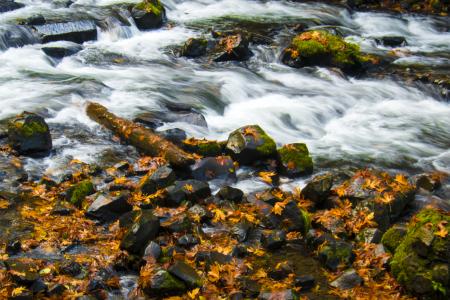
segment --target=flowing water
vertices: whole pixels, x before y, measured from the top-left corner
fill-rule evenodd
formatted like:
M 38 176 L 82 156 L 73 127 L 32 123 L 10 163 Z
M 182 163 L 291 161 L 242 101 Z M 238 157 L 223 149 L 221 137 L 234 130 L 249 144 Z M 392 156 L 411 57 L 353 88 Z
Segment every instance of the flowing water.
M 187 131 L 190 136 L 225 139 L 230 131 L 247 124 L 259 124 L 279 143 L 306 142 L 319 169 L 343 165 L 369 166 L 416 172 L 435 170 L 450 172 L 450 104 L 431 89 L 386 78 L 346 78 L 338 73 L 324 68 L 294 69 L 280 63 L 280 53 L 294 34 L 295 23 L 310 26 L 332 26 L 349 40 L 359 44 L 364 51 L 392 58 L 395 64 L 420 66 L 447 71 L 450 67 L 450 37 L 447 18 L 367 12 L 350 13 L 346 8 L 323 4 L 281 1 L 225 0 L 165 0 L 169 25 L 157 30 L 141 32 L 132 23 L 127 26 L 111 20 L 98 28 L 98 41 L 84 43 L 84 50 L 59 62 L 50 59 L 41 50 L 42 45 L 36 44 L 31 33 L 23 29 L 11 28 L 19 19 L 41 14 L 49 20 L 106 19 L 114 5 L 124 0 L 78 0 L 69 8 L 43 0 L 21 0 L 27 7 L 0 15 L 0 120 L 24 111 L 36 111 L 45 114 L 54 134 L 55 152 L 45 159 L 27 159 L 26 169 L 36 174 L 57 172 L 72 158 L 93 162 L 103 159 L 115 149 L 134 156 L 132 149 L 114 143 L 98 126 L 88 119 L 84 111 L 85 101 L 98 101 L 120 116 L 131 118 L 140 112 L 166 109 L 164 105 L 167 101 L 188 104 L 201 110 L 207 119 L 208 129 L 179 122 L 166 124 L 161 129 L 179 127 Z M 247 62 L 208 63 L 177 57 L 174 48 L 190 37 L 210 34 L 209 29 L 230 29 L 241 24 L 264 29 L 273 29 L 268 42 L 251 46 L 254 56 Z M 409 43 L 400 50 L 404 55 L 394 58 L 386 47 L 375 44 L 375 38 L 388 35 L 402 35 Z

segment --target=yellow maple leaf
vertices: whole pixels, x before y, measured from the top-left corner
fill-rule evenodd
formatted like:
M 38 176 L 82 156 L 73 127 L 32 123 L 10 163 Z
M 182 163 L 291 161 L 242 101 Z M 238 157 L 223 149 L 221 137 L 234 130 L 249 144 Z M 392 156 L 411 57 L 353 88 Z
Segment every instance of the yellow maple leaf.
M 214 214 L 213 222 L 216 222 L 225 221 L 226 217 L 225 213 L 220 209 L 216 208 L 217 209 L 213 209 L 212 211 Z
M 194 289 L 192 291 L 188 291 L 187 294 L 190 299 L 196 299 L 197 295 L 198 296 L 200 289 L 198 288 Z
M 394 196 L 392 194 L 388 193 L 384 193 L 381 197 L 377 198 L 382 202 L 388 204 L 392 202 L 394 200 Z
M 281 215 L 286 205 L 286 203 L 282 202 L 277 202 L 272 209 L 272 212 L 277 215 Z
M 258 175 L 261 179 L 263 181 L 269 184 L 272 184 L 272 177 L 276 175 L 276 173 L 272 171 L 265 172 L 263 171 L 264 172 L 259 172 Z
M 257 273 L 256 271 L 253 277 L 257 279 L 263 279 L 267 277 L 267 273 L 261 268 L 257 270 Z
M 18 288 L 13 289 L 12 293 L 11 293 L 13 297 L 20 295 L 20 294 L 26 290 L 26 288 L 21 286 L 20 287 L 16 287 Z
M 0 209 L 7 209 L 9 207 L 10 203 L 8 201 L 1 199 L 0 200 Z
M 189 192 L 192 192 L 193 190 L 193 186 L 190 184 L 185 184 L 184 187 L 185 190 Z
M 447 221 L 442 221 L 437 225 L 439 229 L 435 234 L 437 236 L 444 238 L 448 235 L 448 230 L 446 229 Z
M 217 282 L 220 278 L 220 265 L 216 264 L 215 264 L 213 265 L 212 265 L 209 272 L 208 273 L 208 277 L 209 281 L 213 282 Z
M 397 174 L 395 178 L 395 181 L 400 184 L 403 185 L 407 185 L 409 184 L 407 178 L 402 174 Z

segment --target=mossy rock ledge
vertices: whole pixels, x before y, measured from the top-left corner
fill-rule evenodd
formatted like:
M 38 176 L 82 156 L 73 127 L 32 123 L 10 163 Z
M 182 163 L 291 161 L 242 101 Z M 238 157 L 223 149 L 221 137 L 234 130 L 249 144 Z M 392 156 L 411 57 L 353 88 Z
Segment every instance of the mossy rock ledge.
M 304 32 L 293 38 L 289 47 L 283 51 L 281 59 L 283 63 L 289 66 L 297 68 L 312 66 L 335 67 L 339 68 L 346 73 L 358 73 L 362 71 L 372 64 L 376 60 L 372 56 L 362 54 L 358 45 L 351 43 L 345 41 L 342 37 L 335 35 L 323 30 L 314 30 Z
M 145 0 L 132 7 L 131 14 L 135 22 L 137 27 L 142 30 L 146 30 L 159 28 L 163 25 L 165 18 L 165 9 L 162 3 L 158 0 Z
M 424 299 L 447 299 L 450 292 L 450 278 L 449 274 L 450 254 L 450 219 L 450 214 L 432 209 L 424 209 L 413 218 L 408 227 L 408 231 L 401 242 L 396 248 L 390 264 L 392 273 L 397 279 L 400 284 L 404 285 L 408 291 Z
M 282 148 L 278 149 L 278 153 L 280 162 L 280 166 L 281 172 L 285 175 L 289 177 L 295 177 L 305 175 L 312 174 L 313 170 L 313 162 L 306 144 L 302 143 L 285 144 Z

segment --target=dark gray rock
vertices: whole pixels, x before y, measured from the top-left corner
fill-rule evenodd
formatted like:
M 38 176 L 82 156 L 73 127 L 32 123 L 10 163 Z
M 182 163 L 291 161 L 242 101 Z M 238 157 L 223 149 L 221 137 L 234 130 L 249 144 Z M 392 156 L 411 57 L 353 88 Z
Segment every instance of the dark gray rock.
M 140 187 L 142 194 L 149 195 L 155 193 L 158 189 L 164 188 L 174 183 L 176 176 L 174 172 L 170 167 L 166 166 L 161 166 L 151 174 L 144 177 L 141 182 Z
M 127 202 L 130 197 L 130 191 L 121 191 L 119 192 L 112 192 L 107 195 L 104 194 L 100 194 L 89 207 L 86 212 L 88 215 L 103 221 L 111 221 L 119 218 L 123 214 L 132 210 L 132 206 Z
M 21 284 L 29 286 L 39 279 L 38 269 L 37 265 L 32 262 L 25 262 L 18 259 L 9 259 L 3 262 L 7 270 L 10 274 L 12 279 L 19 284 Z
M 164 296 L 168 296 L 180 294 L 185 292 L 186 288 L 185 284 L 180 280 L 173 276 L 168 272 L 164 270 L 158 270 L 152 277 L 149 283 L 145 283 L 145 291 L 150 295 L 159 297 Z
M 172 128 L 174 129 L 169 129 L 159 132 L 163 137 L 177 145 L 181 145 L 184 140 L 187 139 L 187 135 L 185 131 L 181 129 L 177 128 Z
M 338 270 L 339 266 L 350 266 L 353 261 L 355 257 L 353 252 L 353 248 L 351 244 L 346 242 L 332 239 L 332 240 L 327 241 L 319 247 L 318 254 L 319 261 L 326 267 L 333 272 Z
M 244 193 L 240 189 L 234 188 L 230 186 L 223 186 L 216 195 L 218 197 L 221 199 L 230 201 L 238 203 L 241 202 L 244 196 Z
M 140 3 L 135 5 L 132 9 L 131 14 L 135 22 L 137 27 L 142 30 L 154 29 L 162 26 L 165 18 L 165 8 L 159 0 L 151 0 L 147 1 L 144 1 Z
M 407 42 L 405 38 L 401 36 L 383 36 L 385 37 L 377 38 L 374 40 L 378 43 L 376 44 L 382 44 L 383 46 L 392 47 L 401 47 L 407 45 Z
M 54 23 L 42 25 L 37 25 L 33 27 L 40 36 L 43 43 L 58 41 L 69 41 L 80 44 L 97 39 L 97 27 L 94 21 L 86 20 L 81 20 L 83 21 L 78 21 L 62 23 Z
M 247 36 L 240 33 L 235 34 L 226 36 L 221 38 L 218 42 L 214 50 L 212 57 L 215 62 L 234 61 L 244 61 L 249 59 L 253 54 L 249 47 L 249 41 Z
M 310 181 L 306 185 L 301 191 L 301 196 L 305 199 L 311 200 L 313 202 L 317 205 L 323 204 L 327 199 L 330 194 L 331 189 L 333 184 L 333 174 L 327 173 L 322 175 L 316 176 Z
M 194 180 L 186 180 L 184 181 L 177 181 L 171 186 L 167 187 L 167 205 L 172 206 L 179 206 L 183 201 L 187 201 L 196 202 L 200 200 L 204 199 L 211 195 L 211 191 L 208 183 L 202 181 Z
M 206 54 L 207 49 L 208 45 L 208 41 L 206 39 L 202 38 L 189 38 L 185 43 L 182 48 L 180 55 L 185 57 L 194 58 L 202 56 Z
M 188 215 L 173 215 L 175 216 L 170 216 L 166 218 L 162 218 L 160 223 L 161 225 L 161 229 L 162 229 L 171 233 L 183 233 L 190 232 L 192 228 L 192 224 L 190 220 L 187 216 Z
M 21 3 L 18 3 L 13 0 L 2 0 L 0 3 L 0 13 L 3 13 L 19 9 L 25 7 L 25 5 Z
M 177 245 L 182 247 L 189 248 L 194 246 L 198 244 L 199 242 L 198 238 L 191 234 L 187 234 L 182 236 L 177 240 Z
M 26 26 L 14 25 L 0 25 L 0 50 L 5 50 L 12 47 L 22 47 L 26 45 L 38 43 L 39 39 L 35 34 L 30 28 Z
M 343 290 L 351 289 L 362 284 L 363 280 L 354 269 L 350 269 L 348 270 L 347 270 L 340 276 L 336 279 L 330 283 L 330 286 Z
M 161 248 L 156 242 L 152 241 L 146 246 L 144 253 L 144 257 L 151 257 L 155 260 L 158 260 L 161 255 L 162 251 Z
M 26 155 L 39 156 L 48 155 L 52 148 L 52 140 L 49 128 L 47 124 L 43 118 L 35 114 L 25 112 L 11 121 L 8 126 L 8 140 L 10 144 L 15 150 L 21 154 Z
M 301 291 L 307 291 L 311 289 L 315 286 L 315 280 L 314 276 L 310 275 L 302 275 L 304 276 L 299 276 L 295 278 L 294 282 L 296 287 L 300 287 L 301 289 Z
M 73 55 L 77 53 L 83 49 L 84 48 L 80 45 L 72 42 L 55 42 L 42 47 L 41 50 L 48 56 L 54 58 L 61 59 L 65 57 Z
M 202 285 L 202 280 L 201 278 L 195 270 L 195 269 L 186 263 L 182 261 L 176 261 L 170 268 L 169 266 L 168 272 L 174 276 L 180 279 L 184 282 L 190 287 L 201 287 Z
M 264 231 L 262 235 L 262 243 L 265 248 L 269 250 L 276 250 L 282 247 L 286 242 L 286 233 L 282 230 L 272 230 L 270 231 Z
M 151 210 L 140 210 L 132 219 L 132 224 L 126 228 L 125 234 L 122 240 L 120 245 L 121 249 L 127 250 L 131 253 L 140 254 L 145 250 L 144 248 L 148 243 L 148 242 L 156 237 L 159 231 L 160 223 L 158 219 Z
M 192 174 L 193 178 L 197 180 L 206 181 L 215 179 L 219 179 L 228 182 L 236 182 L 236 172 L 233 160 L 228 156 L 220 156 L 218 157 L 208 157 L 200 159 L 191 167 Z

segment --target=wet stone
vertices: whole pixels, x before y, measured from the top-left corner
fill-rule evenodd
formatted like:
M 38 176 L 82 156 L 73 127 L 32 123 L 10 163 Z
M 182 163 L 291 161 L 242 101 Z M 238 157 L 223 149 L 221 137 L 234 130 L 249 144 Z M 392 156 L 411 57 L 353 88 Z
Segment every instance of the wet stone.
M 313 162 L 306 144 L 302 143 L 286 144 L 282 148 L 278 149 L 278 153 L 281 164 L 280 167 L 282 174 L 292 178 L 305 175 L 311 174 L 313 171 Z
M 230 201 L 238 203 L 241 202 L 244 196 L 244 192 L 239 189 L 229 186 L 225 186 L 221 188 L 216 195 L 217 196 L 221 199 Z
M 196 258 L 196 262 L 205 262 L 209 265 L 217 263 L 220 264 L 224 264 L 228 263 L 232 260 L 232 256 L 228 255 L 215 251 L 201 251 L 197 253 Z
M 174 172 L 170 167 L 166 166 L 161 166 L 155 171 L 151 174 L 144 177 L 141 182 L 140 187 L 142 193 L 148 195 L 152 194 L 159 190 L 159 189 L 164 188 L 174 183 L 176 176 Z
M 200 287 L 202 286 L 202 282 L 201 278 L 197 273 L 194 268 L 191 267 L 191 266 L 184 262 L 181 261 L 177 261 L 168 269 L 169 273 L 185 282 L 188 286 L 193 287 Z
M 337 271 L 339 267 L 344 266 L 350 266 L 353 261 L 355 257 L 353 252 L 353 248 L 351 244 L 343 241 L 333 240 L 335 241 L 327 242 L 319 247 L 318 254 L 319 261 L 327 268 L 332 271 Z
M 213 59 L 215 62 L 236 61 L 244 61 L 249 59 L 253 54 L 249 47 L 249 40 L 245 34 L 238 33 L 220 38 L 219 42 L 217 43 L 216 47 L 213 51 Z
M 407 42 L 405 38 L 401 36 L 383 36 L 385 37 L 377 38 L 375 39 L 376 43 L 388 47 L 399 47 L 406 46 L 407 44 Z
M 181 236 L 177 241 L 177 245 L 181 246 L 182 247 L 189 248 L 194 246 L 198 244 L 199 242 L 199 241 L 194 235 L 190 234 L 188 234 Z
M 25 5 L 21 3 L 18 3 L 13 0 L 2 0 L 0 3 L 0 13 L 3 13 L 19 9 L 25 7 Z
M 146 30 L 153 29 L 161 27 L 164 21 L 165 17 L 165 8 L 159 0 L 151 0 L 147 1 L 143 1 L 135 5 L 132 9 L 131 14 L 137 27 L 142 30 Z
M 163 137 L 177 145 L 181 145 L 183 141 L 187 138 L 187 135 L 185 131 L 179 128 L 174 128 L 165 130 L 159 132 Z
M 89 207 L 86 212 L 88 216 L 94 217 L 103 221 L 110 221 L 114 220 L 118 218 L 123 214 L 132 210 L 132 206 L 127 202 L 130 197 L 130 191 L 122 191 L 120 192 L 112 192 L 108 194 L 100 194 Z
M 171 186 L 167 187 L 167 197 L 166 201 L 169 206 L 179 206 L 183 201 L 187 201 L 196 202 L 205 198 L 211 195 L 211 191 L 209 187 L 208 183 L 202 181 L 194 180 L 187 180 L 183 181 L 177 181 Z
M 144 246 L 145 247 L 149 241 L 153 239 L 157 236 L 160 226 L 158 218 L 155 216 L 151 210 L 147 210 L 141 209 L 132 219 L 132 223 L 126 229 L 125 234 L 122 240 L 120 245 L 121 249 L 127 250 L 131 253 L 139 254 L 145 250 Z
M 57 42 L 46 45 L 40 49 L 48 56 L 54 58 L 61 59 L 75 54 L 81 51 L 83 48 L 82 46 L 76 43 L 68 42 Z
M 148 283 L 144 283 L 146 287 L 145 289 L 149 295 L 159 296 L 166 296 L 175 295 L 183 293 L 186 289 L 185 284 L 180 280 L 175 277 L 168 272 L 164 270 L 158 270 L 153 276 Z
M 192 172 L 192 176 L 197 180 L 206 181 L 216 179 L 224 180 L 226 182 L 236 182 L 236 172 L 233 160 L 228 156 L 220 156 L 218 157 L 209 157 L 203 158 L 197 161 L 191 168 Z
M 18 240 L 14 240 L 9 242 L 8 242 L 6 246 L 6 253 L 10 254 L 8 255 L 13 255 L 18 254 L 21 250 L 21 242 Z
M 351 269 L 347 270 L 340 276 L 336 279 L 330 283 L 331 286 L 342 290 L 345 290 L 353 288 L 362 284 L 363 280 L 354 269 Z
M 301 191 L 301 196 L 305 199 L 312 200 L 317 206 L 325 202 L 330 194 L 331 189 L 333 184 L 333 175 L 329 173 L 317 176 L 316 176 L 310 181 L 306 185 Z
M 144 251 L 144 257 L 151 257 L 155 260 L 158 260 L 162 253 L 160 245 L 153 241 L 151 241 L 147 246 Z
M 191 38 L 186 41 L 181 50 L 180 56 L 184 56 L 190 58 L 194 58 L 202 56 L 206 54 L 207 49 L 208 45 L 208 41 L 206 39 L 202 38 Z
M 16 259 L 9 259 L 3 262 L 7 270 L 10 274 L 13 280 L 19 284 L 23 284 L 28 286 L 32 284 L 39 279 L 39 275 L 37 271 L 38 269 L 34 263 L 30 262 L 30 263 Z
M 299 276 L 295 278 L 295 286 L 301 288 L 301 291 L 307 291 L 311 289 L 315 286 L 315 280 L 314 276 L 310 275 L 302 275 L 304 276 Z
M 47 43 L 57 41 L 68 41 L 73 42 L 79 44 L 89 41 L 97 39 L 97 29 L 96 25 L 94 21 L 86 20 L 81 20 L 83 21 L 78 21 L 62 23 L 56 23 L 41 25 L 37 25 L 33 27 L 40 36 L 43 43 Z
M 187 215 L 183 214 L 182 215 L 172 216 L 170 216 L 166 218 L 162 218 L 161 221 L 161 229 L 165 230 L 172 233 L 182 233 L 191 231 L 192 227 L 192 224 Z
M 276 250 L 281 248 L 286 242 L 286 234 L 284 231 L 280 230 L 273 230 L 275 231 L 263 232 L 262 238 L 262 242 L 265 248 L 269 250 Z

